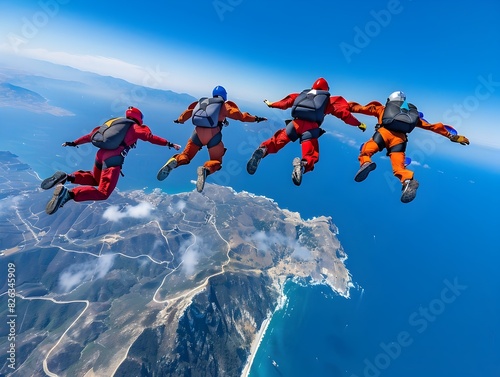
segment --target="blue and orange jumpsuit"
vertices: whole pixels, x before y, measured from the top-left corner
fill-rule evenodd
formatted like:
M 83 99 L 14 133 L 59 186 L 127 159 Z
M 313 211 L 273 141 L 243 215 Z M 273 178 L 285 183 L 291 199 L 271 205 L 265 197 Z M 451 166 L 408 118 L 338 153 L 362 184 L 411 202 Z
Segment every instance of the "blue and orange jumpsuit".
M 330 96 L 329 102 L 325 109 L 325 115 L 332 115 L 340 119 L 349 125 L 357 127 L 362 123 L 354 117 L 349 110 L 349 106 L 346 100 L 340 96 Z M 313 137 L 306 140 L 301 141 L 302 160 L 306 162 L 304 173 L 314 169 L 314 165 L 319 161 L 319 145 L 317 137 Z M 267 148 L 267 154 L 276 153 L 291 141 L 286 129 L 284 128 L 279 130 L 270 138 L 260 144 L 260 148 Z M 293 119 L 293 127 L 296 133 L 299 138 L 308 131 L 318 129 L 320 125 L 315 122 L 298 119 Z M 292 93 L 281 100 L 276 102 L 272 102 L 269 107 L 285 110 L 292 107 L 296 98 L 299 96 L 299 93 Z
M 394 176 L 395 176 L 402 182 L 409 179 L 413 179 L 414 173 L 410 170 L 406 169 L 405 160 L 405 152 L 407 140 L 407 135 L 403 133 L 391 131 L 382 126 L 378 128 L 372 138 L 362 146 L 358 159 L 361 165 L 367 162 L 371 162 L 371 156 L 385 147 L 390 158 Z M 382 121 L 385 106 L 375 100 L 364 106 L 354 102 L 349 102 L 349 110 L 354 113 L 358 113 L 377 117 L 379 125 Z M 439 123 L 431 124 L 420 117 L 416 126 L 417 127 L 431 131 L 444 136 L 449 137 L 450 134 L 443 123 Z
M 231 101 L 227 101 L 222 104 L 219 115 L 217 127 L 212 128 L 195 126 L 193 134 L 188 141 L 183 151 L 179 154 L 172 156 L 177 160 L 177 166 L 189 164 L 198 152 L 203 146 L 207 146 L 209 155 L 209 159 L 204 163 L 204 167 L 208 170 L 209 175 L 221 169 L 223 156 L 226 150 L 221 137 L 221 130 L 223 126 L 223 122 L 228 118 L 239 121 L 246 122 L 256 122 L 257 117 L 246 112 L 241 112 L 237 105 Z M 191 118 L 194 109 L 198 102 L 198 100 L 189 105 L 187 109 L 178 117 L 177 121 L 181 124 Z
M 75 201 L 105 200 L 111 195 L 117 184 L 121 171 L 121 166 L 124 157 L 121 156 L 126 146 L 121 146 L 113 150 L 99 149 L 96 154 L 94 167 L 92 172 L 79 170 L 70 175 L 70 182 L 80 185 L 70 190 Z M 153 135 L 149 127 L 144 125 L 135 124 L 129 128 L 124 139 L 124 144 L 130 146 L 141 140 L 154 144 L 164 146 L 168 144 L 167 140 L 159 136 Z M 98 126 L 88 134 L 81 137 L 74 141 L 76 145 L 79 145 L 91 142 L 91 136 L 101 127 Z

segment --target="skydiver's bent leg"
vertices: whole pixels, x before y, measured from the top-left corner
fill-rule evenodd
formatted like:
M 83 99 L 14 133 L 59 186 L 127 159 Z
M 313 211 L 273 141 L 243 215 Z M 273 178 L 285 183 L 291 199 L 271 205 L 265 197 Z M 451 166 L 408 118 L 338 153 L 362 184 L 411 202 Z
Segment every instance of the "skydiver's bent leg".
M 276 131 L 274 135 L 269 139 L 261 143 L 259 147 L 266 149 L 266 155 L 276 153 L 285 146 L 291 141 L 286 132 L 286 129 L 281 129 Z
M 358 159 L 360 163 L 360 167 L 361 166 L 365 163 L 370 162 L 372 162 L 371 158 L 373 155 L 381 150 L 379 145 L 373 138 L 364 143 L 359 154 Z
M 368 176 L 370 172 L 376 169 L 376 163 L 371 161 L 371 156 L 380 150 L 380 145 L 376 143 L 372 138 L 368 142 L 364 143 L 361 149 L 360 155 L 359 155 L 358 159 L 360 163 L 360 168 L 353 179 L 357 182 L 361 182 L 365 180 Z
M 396 177 L 403 183 L 404 181 L 413 179 L 414 174 L 412 170 L 406 169 L 405 162 L 405 152 L 390 152 L 390 158 L 394 176 Z
M 181 153 L 174 156 L 177 162 L 177 166 L 181 166 L 184 165 L 189 164 L 198 152 L 202 149 L 202 145 L 200 145 L 196 143 L 190 138 L 187 143 L 184 149 Z
M 72 172 L 73 179 L 73 183 L 80 185 L 82 185 L 97 186 L 99 182 L 98 182 L 94 176 L 93 172 L 80 170 L 73 173 Z M 100 168 L 99 171 L 98 176 L 100 176 Z M 95 172 L 96 168 L 94 168 L 94 172 Z
M 204 167 L 208 170 L 208 174 L 212 174 L 221 169 L 222 165 L 222 160 L 226 150 L 222 141 L 221 140 L 218 144 L 212 147 L 208 148 L 209 156 L 209 160 L 204 163 Z
M 89 186 L 82 186 L 76 187 L 71 190 L 74 196 L 74 200 L 78 202 L 96 200 L 94 201 L 105 200 L 111 195 L 117 184 L 120 174 L 121 168 L 120 166 L 116 166 L 104 169 L 100 175 L 100 180 L 97 188 Z
M 315 138 L 306 140 L 301 143 L 302 157 L 302 161 L 305 162 L 304 167 L 304 173 L 314 170 L 314 166 L 319 160 L 319 144 L 317 138 Z

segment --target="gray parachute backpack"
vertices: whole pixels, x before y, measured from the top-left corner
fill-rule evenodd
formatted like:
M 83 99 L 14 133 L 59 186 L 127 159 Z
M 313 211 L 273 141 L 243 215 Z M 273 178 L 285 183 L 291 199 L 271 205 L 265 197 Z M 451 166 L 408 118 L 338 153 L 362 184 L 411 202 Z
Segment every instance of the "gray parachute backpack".
M 120 146 L 128 147 L 124 142 L 124 139 L 129 128 L 135 124 L 135 121 L 125 118 L 113 118 L 105 122 L 91 137 L 91 141 L 93 145 L 99 148 L 110 150 L 116 149 Z
M 325 116 L 324 112 L 331 94 L 327 90 L 306 89 L 300 93 L 298 97 L 295 100 L 292 106 L 291 114 L 293 118 L 297 118 L 303 120 L 315 122 L 321 125 Z
M 419 119 L 419 114 L 416 106 L 405 101 L 387 101 L 382 118 L 382 126 L 391 131 L 405 133 L 409 133 L 417 126 Z
M 211 98 L 203 97 L 198 102 L 193 110 L 192 119 L 192 123 L 196 126 L 210 128 L 214 128 L 218 126 L 218 120 L 219 116 L 222 106 L 225 102 L 223 98 L 219 97 L 215 97 Z

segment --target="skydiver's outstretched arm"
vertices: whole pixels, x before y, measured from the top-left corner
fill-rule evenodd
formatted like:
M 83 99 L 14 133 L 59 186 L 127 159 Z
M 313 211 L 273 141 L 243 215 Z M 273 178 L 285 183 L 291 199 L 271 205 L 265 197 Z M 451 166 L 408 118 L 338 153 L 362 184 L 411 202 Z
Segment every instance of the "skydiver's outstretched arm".
M 81 145 L 86 143 L 90 143 L 91 141 L 92 136 L 98 129 L 99 131 L 100 126 L 97 126 L 88 134 L 82 136 L 74 141 L 75 146 Z
M 198 102 L 192 102 L 188 107 L 176 120 L 173 121 L 176 123 L 183 123 L 190 118 L 191 118 L 193 111 L 195 107 Z
M 362 123 L 355 117 L 354 117 L 349 109 L 349 105 L 347 101 L 343 97 L 339 96 L 330 96 L 330 102 L 325 112 L 334 116 L 340 119 L 345 123 L 352 126 L 360 127 Z
M 280 101 L 272 102 L 265 100 L 264 101 L 268 107 L 273 108 L 277 108 L 283 110 L 285 110 L 291 107 L 292 107 L 293 104 L 296 98 L 298 97 L 299 93 L 293 93 L 288 95 Z
M 459 135 L 454 135 L 449 132 L 445 127 L 444 123 L 438 123 L 432 124 L 421 118 L 420 117 L 420 121 L 417 125 L 417 127 L 434 132 L 435 133 L 439 134 L 448 138 L 453 142 L 457 142 L 463 145 L 469 145 L 469 140 L 465 136 Z
M 246 122 L 255 122 L 265 120 L 265 118 L 258 117 L 251 114 L 247 112 L 241 112 L 238 106 L 232 101 L 226 101 L 224 105 L 223 110 L 225 113 L 225 117 L 236 120 Z
M 359 103 L 353 102 L 349 102 L 349 111 L 355 113 L 360 113 L 365 115 L 374 116 L 380 119 L 384 111 L 384 105 L 377 101 L 373 101 L 365 105 L 360 105 Z

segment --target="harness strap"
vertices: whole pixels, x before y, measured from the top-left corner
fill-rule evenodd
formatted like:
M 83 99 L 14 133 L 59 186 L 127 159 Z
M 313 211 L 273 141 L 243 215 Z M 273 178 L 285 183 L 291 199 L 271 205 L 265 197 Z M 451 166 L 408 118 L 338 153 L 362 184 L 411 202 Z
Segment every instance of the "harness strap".
M 218 133 L 213 136 L 207 144 L 207 148 L 209 149 L 216 146 L 217 145 L 221 142 L 222 138 L 222 132 L 219 131 Z
M 192 142 L 201 149 L 203 146 L 203 145 L 200 140 L 196 132 L 194 130 L 190 138 Z
M 221 142 L 222 138 L 222 132 L 220 131 L 212 137 L 207 144 L 207 148 L 211 148 L 217 145 Z M 191 136 L 191 141 L 197 146 L 201 149 L 204 146 L 200 140 L 195 130 L 193 133 Z
M 406 151 L 407 141 L 404 142 L 396 145 L 395 145 L 387 150 L 387 155 L 394 152 L 404 152 Z
M 382 151 L 386 146 L 382 136 L 377 130 L 372 137 L 373 141 L 378 145 L 379 149 L 379 151 Z
M 312 129 L 304 132 L 300 137 L 300 141 L 301 143 L 307 140 L 314 139 L 316 139 L 322 136 L 326 131 L 323 129 L 319 127 L 318 128 Z
M 286 126 L 286 130 L 285 128 L 286 134 L 291 141 L 294 142 L 298 139 L 299 139 L 299 135 L 295 129 L 293 125 L 293 121 L 291 120 L 287 120 L 286 122 L 285 120 Z
M 120 154 L 120 155 L 110 157 L 103 161 L 102 168 L 104 169 L 118 166 L 122 166 L 124 161 L 124 157 Z

